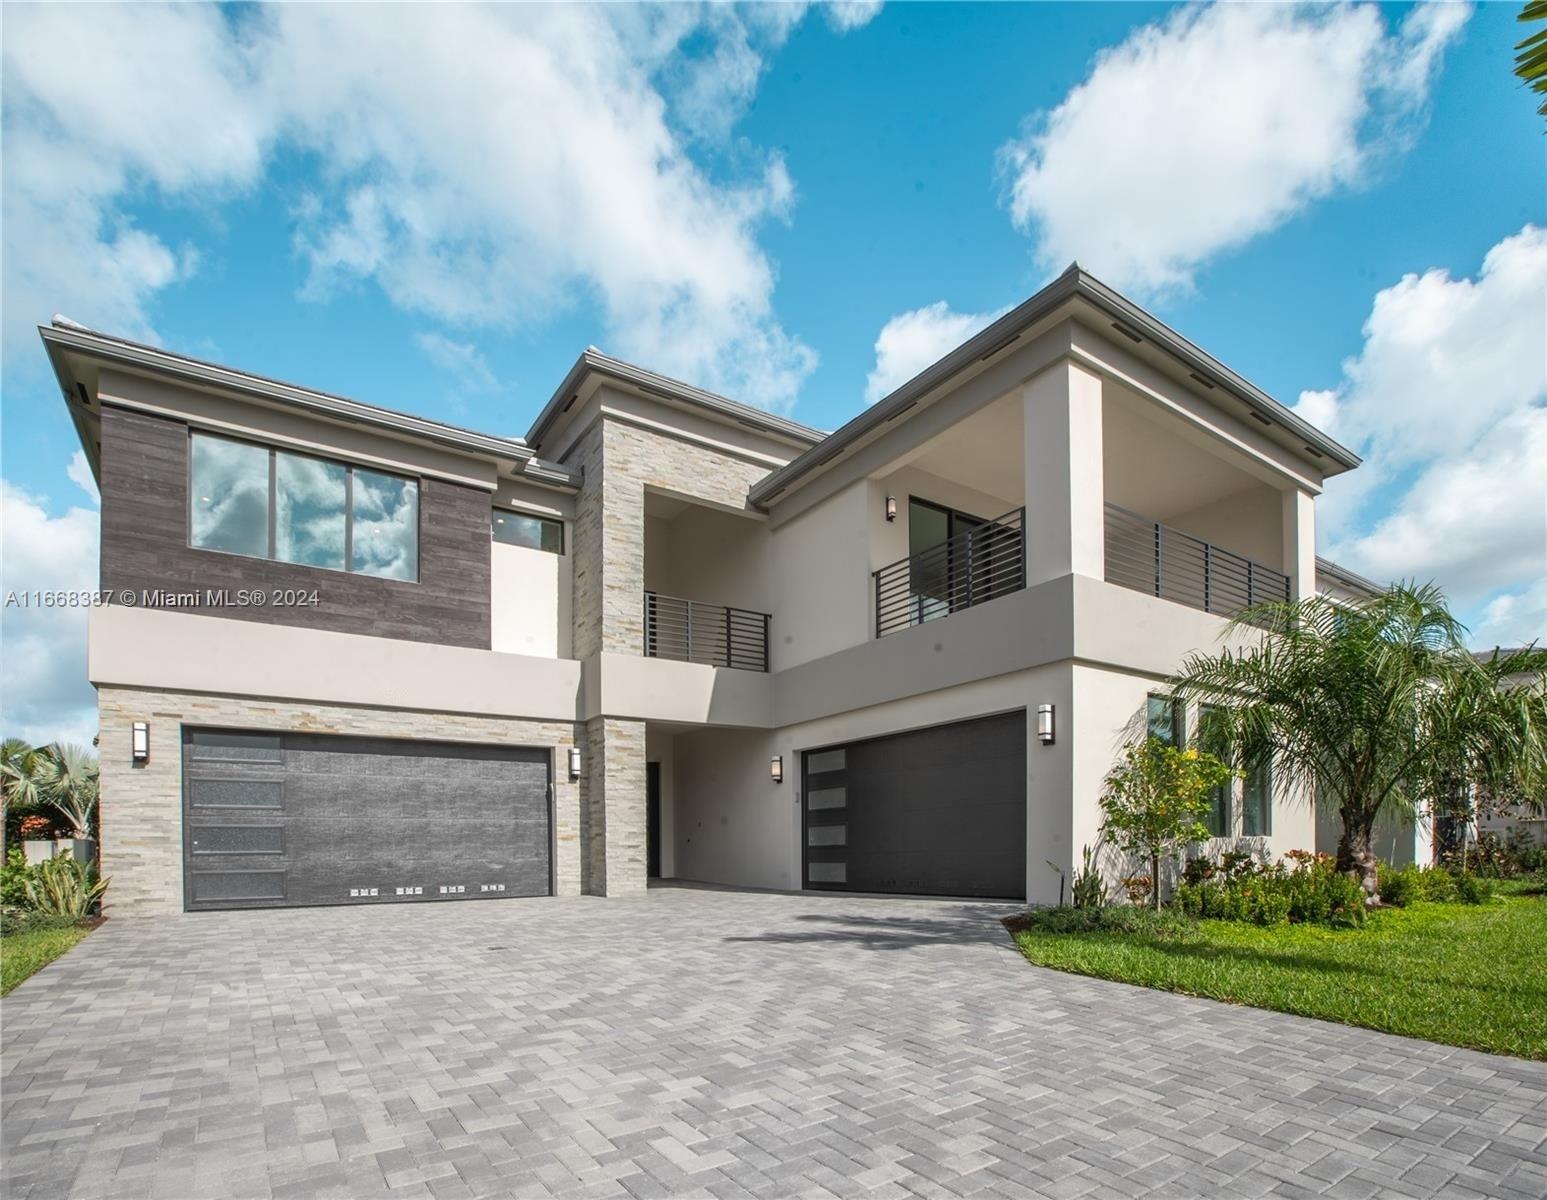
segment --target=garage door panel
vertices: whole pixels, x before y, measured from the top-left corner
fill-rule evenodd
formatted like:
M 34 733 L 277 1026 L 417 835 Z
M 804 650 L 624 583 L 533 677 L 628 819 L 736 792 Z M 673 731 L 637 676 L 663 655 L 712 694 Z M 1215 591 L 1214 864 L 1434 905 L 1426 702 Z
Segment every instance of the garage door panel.
M 547 750 L 354 738 L 329 735 L 255 735 L 228 731 L 188 730 L 185 736 L 185 857 L 189 908 L 252 907 L 490 898 L 548 894 L 551 885 Z M 242 835 L 244 825 L 266 829 Z M 249 853 L 231 852 L 235 846 L 251 846 Z
M 803 795 L 807 887 L 839 890 L 1016 897 L 1024 897 L 1026 882 L 1026 802 L 1025 713 L 1015 713 L 885 737 L 806 754 Z

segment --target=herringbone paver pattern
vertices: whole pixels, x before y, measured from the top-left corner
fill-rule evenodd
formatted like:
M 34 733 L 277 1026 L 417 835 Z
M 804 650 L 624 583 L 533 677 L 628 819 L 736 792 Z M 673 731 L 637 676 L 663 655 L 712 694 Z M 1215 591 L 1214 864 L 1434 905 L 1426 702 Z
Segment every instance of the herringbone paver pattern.
M 3 1192 L 7 1197 L 96 1196 L 866 1196 L 1542 1197 L 1547 1194 L 1547 1067 L 1274 1014 L 1042 971 L 1023 963 L 998 928 L 994 906 L 953 902 L 752 894 L 668 888 L 632 899 L 561 899 L 114 920 L 4 1001 Z

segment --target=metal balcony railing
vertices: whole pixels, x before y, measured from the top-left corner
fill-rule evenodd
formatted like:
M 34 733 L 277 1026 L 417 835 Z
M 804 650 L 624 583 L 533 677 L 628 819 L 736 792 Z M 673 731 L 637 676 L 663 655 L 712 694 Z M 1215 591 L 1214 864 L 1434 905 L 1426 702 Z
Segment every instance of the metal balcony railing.
M 764 672 L 768 670 L 768 634 L 769 614 L 666 596 L 647 590 L 644 594 L 645 656 Z
M 1291 580 L 1284 573 L 1113 504 L 1105 504 L 1105 580 L 1208 612 L 1232 618 L 1255 604 L 1288 600 Z
M 1023 508 L 957 534 L 942 543 L 874 571 L 877 638 L 1021 590 L 1025 585 Z

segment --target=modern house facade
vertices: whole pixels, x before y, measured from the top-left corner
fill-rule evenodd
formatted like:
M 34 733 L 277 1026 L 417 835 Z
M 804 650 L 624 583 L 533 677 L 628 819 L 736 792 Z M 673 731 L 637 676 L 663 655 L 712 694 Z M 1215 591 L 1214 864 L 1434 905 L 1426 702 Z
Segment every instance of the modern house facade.
M 1100 784 L 1125 740 L 1146 732 L 1187 739 L 1200 719 L 1171 705 L 1163 683 L 1190 651 L 1218 647 L 1243 606 L 1318 588 L 1314 504 L 1325 480 L 1359 459 L 1096 279 L 1076 267 L 835 433 L 824 433 L 586 350 L 523 438 L 492 437 L 246 374 L 57 322 L 40 331 L 102 491 L 101 605 L 91 613 L 89 673 L 99 693 L 103 863 L 116 913 L 641 892 L 652 876 L 761 888 L 972 895 L 1051 901 L 1098 832 Z M 1316 844 L 1314 814 L 1261 764 L 1218 800 L 1210 824 L 1219 841 L 1271 855 Z

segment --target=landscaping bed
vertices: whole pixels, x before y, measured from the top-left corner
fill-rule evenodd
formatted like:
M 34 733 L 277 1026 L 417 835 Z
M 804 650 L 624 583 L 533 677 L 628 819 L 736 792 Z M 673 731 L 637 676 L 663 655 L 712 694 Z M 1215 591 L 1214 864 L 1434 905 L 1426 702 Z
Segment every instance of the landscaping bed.
M 1130 907 L 1033 911 L 1005 923 L 1022 952 L 1033 964 L 1101 978 L 1282 1011 L 1491 1052 L 1547 1061 L 1547 896 L 1540 879 L 1499 882 L 1494 896 L 1481 903 L 1423 902 L 1371 911 L 1358 928 L 1309 923 L 1262 924 L 1193 917 L 1174 909 L 1156 913 Z

